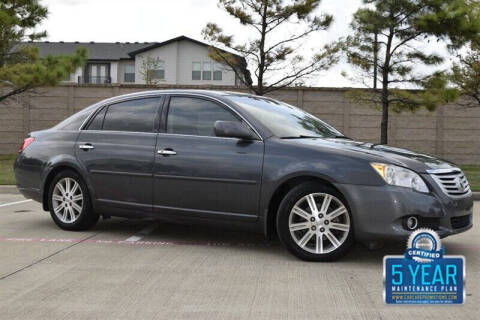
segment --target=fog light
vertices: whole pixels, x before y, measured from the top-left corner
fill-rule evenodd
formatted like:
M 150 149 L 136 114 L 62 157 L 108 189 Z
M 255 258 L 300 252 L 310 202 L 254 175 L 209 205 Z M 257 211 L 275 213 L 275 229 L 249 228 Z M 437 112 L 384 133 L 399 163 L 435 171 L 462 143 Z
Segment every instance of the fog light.
M 410 230 L 415 230 L 418 226 L 418 218 L 414 216 L 411 216 L 407 218 L 406 223 L 406 227 Z

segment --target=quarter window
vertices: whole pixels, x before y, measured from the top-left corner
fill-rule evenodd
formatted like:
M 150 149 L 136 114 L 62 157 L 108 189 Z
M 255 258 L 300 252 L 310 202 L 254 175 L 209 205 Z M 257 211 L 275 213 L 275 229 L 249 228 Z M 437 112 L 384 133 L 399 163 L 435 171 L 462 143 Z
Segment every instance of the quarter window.
M 112 131 L 146 132 L 153 132 L 154 128 L 154 122 L 156 118 L 159 99 L 157 98 L 148 98 L 144 99 L 140 99 L 127 101 L 116 104 L 110 105 L 105 115 L 103 126 L 103 130 Z
M 104 120 L 107 108 L 103 108 L 100 112 L 96 114 L 94 118 L 90 123 L 87 130 L 102 130 Z
M 211 80 L 212 73 L 211 70 L 211 63 L 209 62 L 204 62 L 203 65 L 202 79 L 205 80 Z
M 215 136 L 214 125 L 216 121 L 241 121 L 232 112 L 211 101 L 197 98 L 183 97 L 171 97 L 167 121 L 167 133 L 192 135 L 205 136 Z
M 201 63 L 199 62 L 193 62 L 192 67 L 192 80 L 201 80 Z

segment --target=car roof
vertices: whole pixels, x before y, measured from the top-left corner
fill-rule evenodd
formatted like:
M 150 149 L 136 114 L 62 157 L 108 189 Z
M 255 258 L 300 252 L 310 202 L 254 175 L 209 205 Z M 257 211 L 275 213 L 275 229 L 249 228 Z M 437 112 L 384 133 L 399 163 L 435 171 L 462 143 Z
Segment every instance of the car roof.
M 204 90 L 192 89 L 166 89 L 164 90 L 157 90 L 141 91 L 117 96 L 106 99 L 100 102 L 102 104 L 130 98 L 138 98 L 155 95 L 166 94 L 199 94 L 205 96 L 214 98 L 218 98 L 236 95 L 236 96 L 240 95 L 245 96 L 258 97 L 249 93 L 230 91 Z

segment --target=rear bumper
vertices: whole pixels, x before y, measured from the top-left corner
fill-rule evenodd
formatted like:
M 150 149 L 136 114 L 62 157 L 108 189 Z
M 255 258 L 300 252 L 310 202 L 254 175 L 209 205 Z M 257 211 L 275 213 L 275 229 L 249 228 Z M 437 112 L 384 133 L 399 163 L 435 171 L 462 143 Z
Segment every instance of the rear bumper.
M 426 227 L 434 229 L 442 238 L 466 231 L 472 227 L 473 209 L 473 197 L 471 196 L 460 199 L 452 199 L 446 196 L 434 193 L 424 194 L 405 188 L 385 185 L 381 186 L 369 186 L 338 184 L 336 186 L 347 199 L 352 214 L 355 236 L 357 240 L 364 241 L 386 239 L 407 239 L 411 232 L 405 225 L 405 217 L 414 216 L 418 218 L 420 227 Z
M 22 195 L 29 199 L 32 199 L 39 202 L 42 202 L 42 190 L 40 189 L 41 173 L 41 167 L 38 165 L 33 165 L 25 163 L 27 158 L 24 157 L 23 153 L 20 153 L 17 157 L 14 164 L 14 171 L 17 188 Z

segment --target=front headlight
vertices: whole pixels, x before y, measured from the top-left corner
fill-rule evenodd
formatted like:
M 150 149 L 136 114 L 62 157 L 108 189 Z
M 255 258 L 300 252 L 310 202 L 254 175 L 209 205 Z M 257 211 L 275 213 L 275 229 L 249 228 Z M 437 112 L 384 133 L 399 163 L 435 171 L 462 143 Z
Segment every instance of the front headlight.
M 428 193 L 429 189 L 423 180 L 418 174 L 411 170 L 397 166 L 389 164 L 375 163 L 371 163 L 371 165 L 380 176 L 384 179 L 387 184 L 403 187 L 410 188 L 419 192 Z

